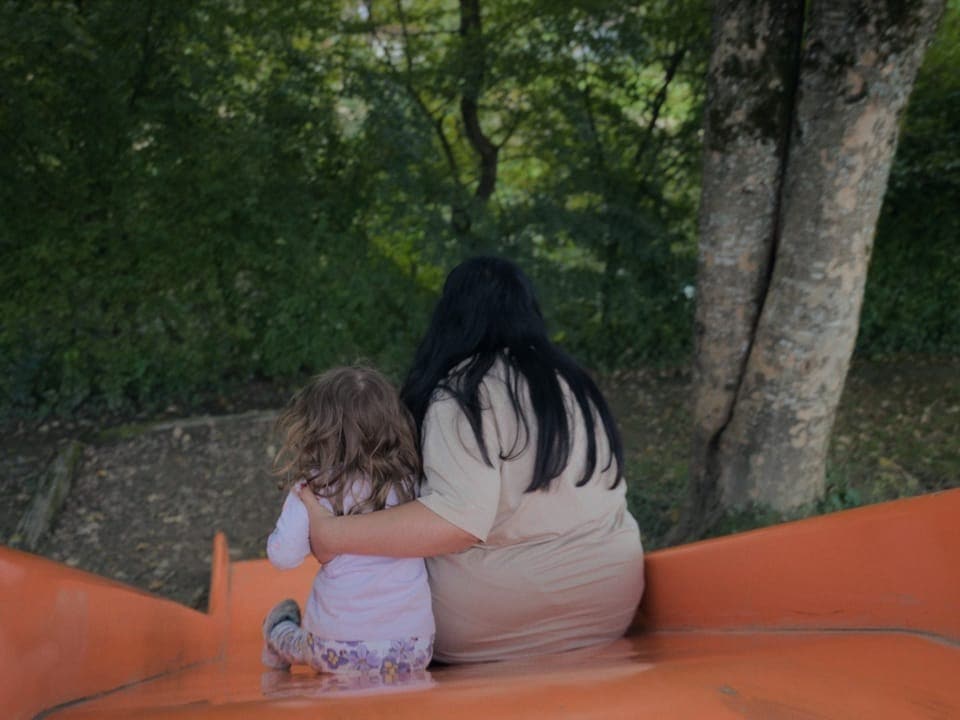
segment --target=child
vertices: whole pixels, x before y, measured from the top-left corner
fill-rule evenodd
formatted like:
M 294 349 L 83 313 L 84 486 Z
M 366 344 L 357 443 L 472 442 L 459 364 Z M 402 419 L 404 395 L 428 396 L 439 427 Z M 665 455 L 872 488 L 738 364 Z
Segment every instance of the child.
M 320 503 L 335 515 L 359 514 L 414 500 L 421 471 L 412 420 L 393 386 L 380 374 L 365 367 L 334 368 L 316 378 L 295 396 L 277 422 L 284 439 L 276 460 L 277 471 L 290 487 L 279 519 L 266 545 L 271 564 L 282 569 L 297 567 L 310 553 L 308 512 L 297 492 L 312 491 Z M 340 555 L 322 565 L 315 578 L 302 621 L 298 605 L 290 599 L 276 605 L 264 621 L 264 665 L 285 670 L 292 663 L 306 663 L 317 671 L 337 673 L 379 673 L 386 682 L 402 674 L 422 670 L 431 660 L 435 627 L 425 566 L 422 559 Z

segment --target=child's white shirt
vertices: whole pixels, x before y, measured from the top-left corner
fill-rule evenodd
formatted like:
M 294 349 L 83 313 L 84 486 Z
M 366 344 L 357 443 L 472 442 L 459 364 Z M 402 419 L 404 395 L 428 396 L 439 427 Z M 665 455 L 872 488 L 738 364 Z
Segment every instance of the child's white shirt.
M 321 638 L 340 641 L 383 640 L 431 637 L 435 631 L 430 592 L 424 561 L 420 558 L 391 558 L 375 556 L 341 555 L 322 565 L 315 578 L 305 608 L 302 624 L 304 629 Z M 267 540 L 267 555 L 273 565 L 281 569 L 290 569 L 298 566 L 310 555 L 308 511 L 295 492 L 289 492 L 275 528 Z M 354 493 L 345 493 L 344 512 L 354 504 L 353 495 L 365 496 L 370 483 L 366 479 L 355 480 Z M 386 505 L 396 505 L 396 497 L 392 492 Z M 318 498 L 323 505 L 333 510 L 326 498 Z

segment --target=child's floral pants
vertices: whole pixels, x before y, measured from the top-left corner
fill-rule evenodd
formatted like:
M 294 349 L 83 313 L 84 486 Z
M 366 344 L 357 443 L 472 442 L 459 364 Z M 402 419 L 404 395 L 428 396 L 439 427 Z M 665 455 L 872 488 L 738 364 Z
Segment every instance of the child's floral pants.
M 290 620 L 279 623 L 271 630 L 267 645 L 278 657 L 290 664 L 307 664 L 317 671 L 332 673 L 362 674 L 378 673 L 387 684 L 410 673 L 424 670 L 431 660 L 434 637 L 379 641 L 342 641 L 328 640 L 315 636 Z

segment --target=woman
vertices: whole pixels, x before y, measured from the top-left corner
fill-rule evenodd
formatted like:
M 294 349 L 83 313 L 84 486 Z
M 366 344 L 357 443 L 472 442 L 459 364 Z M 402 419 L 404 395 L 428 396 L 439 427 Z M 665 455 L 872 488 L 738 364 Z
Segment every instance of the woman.
M 401 393 L 420 433 L 424 476 L 420 500 L 366 515 L 333 518 L 304 494 L 310 513 L 312 549 L 319 559 L 348 554 L 427 558 L 437 631 L 435 658 L 449 663 L 497 660 L 556 652 L 607 642 L 622 635 L 633 617 L 643 591 L 643 554 L 637 524 L 626 508 L 621 439 L 607 404 L 588 374 L 550 342 L 531 283 L 517 266 L 499 258 L 474 258 L 452 270 Z

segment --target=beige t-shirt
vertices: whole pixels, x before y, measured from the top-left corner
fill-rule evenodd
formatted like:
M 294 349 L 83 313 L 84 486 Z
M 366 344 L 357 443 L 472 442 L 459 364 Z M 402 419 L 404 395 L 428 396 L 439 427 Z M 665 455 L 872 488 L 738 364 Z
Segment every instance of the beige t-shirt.
M 626 508 L 626 482 L 611 490 L 616 473 L 602 425 L 597 417 L 597 467 L 588 483 L 578 489 L 586 457 L 587 442 L 582 414 L 563 382 L 573 445 L 567 467 L 548 489 L 524 493 L 533 476 L 537 429 L 523 380 L 518 390 L 532 434 L 523 451 L 511 459 L 527 440 L 509 400 L 505 365 L 500 361 L 490 370 L 481 387 L 483 433 L 493 467 L 485 463 L 465 414 L 450 396 L 441 396 L 431 404 L 423 424 L 424 483 L 420 503 L 481 541 L 462 552 L 427 559 L 437 630 L 435 658 L 449 662 L 488 661 L 556 652 L 609 641 L 622 635 L 633 618 L 643 590 L 643 555 L 637 523 Z

